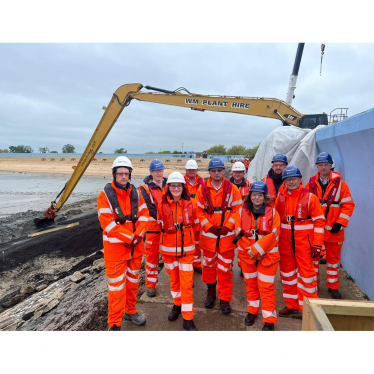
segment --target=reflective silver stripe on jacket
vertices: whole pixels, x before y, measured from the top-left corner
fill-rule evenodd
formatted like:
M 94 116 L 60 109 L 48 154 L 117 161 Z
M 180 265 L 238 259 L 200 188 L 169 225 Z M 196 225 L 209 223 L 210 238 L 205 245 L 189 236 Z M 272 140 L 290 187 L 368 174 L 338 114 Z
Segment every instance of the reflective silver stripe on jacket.
M 154 278 L 146 277 L 146 281 L 147 280 L 150 282 L 157 282 L 157 277 Z
M 349 221 L 351 217 L 345 214 L 341 213 L 340 213 L 339 217 L 343 218 Z
M 111 291 L 118 291 L 122 290 L 125 286 L 126 284 L 126 280 L 125 282 L 118 286 L 112 286 L 108 284 L 108 289 Z
M 293 285 L 297 283 L 297 279 L 295 278 L 294 280 L 290 281 L 286 281 L 282 279 L 282 281 L 281 279 L 282 284 L 291 285 Z
M 261 246 L 257 243 L 259 242 L 257 242 L 252 246 L 257 249 L 257 250 L 262 256 L 266 254 L 265 253 Z
M 276 239 L 278 241 L 279 241 L 278 232 L 279 231 L 275 228 L 271 230 L 273 231 L 271 232 L 275 233 Z
M 231 206 L 232 207 L 237 205 L 242 204 L 242 200 L 238 200 L 238 201 L 232 203 Z
M 322 233 L 323 235 L 324 231 L 324 228 L 316 228 L 315 226 L 314 231 L 316 233 Z
M 262 314 L 263 318 L 270 318 L 272 317 L 277 318 L 277 314 L 275 310 L 271 311 L 269 311 L 262 309 Z
M 147 206 L 144 202 L 138 209 L 138 211 L 142 211 L 140 210 L 147 208 Z
M 144 216 L 142 216 L 138 218 L 138 221 L 143 221 L 148 222 L 148 218 Z
M 218 259 L 219 259 L 224 262 L 228 264 L 231 264 L 233 261 L 233 259 L 225 259 L 222 255 L 218 253 Z
M 107 233 L 109 233 L 113 228 L 117 226 L 117 223 L 114 221 L 113 221 L 103 230 Z
M 208 219 L 204 219 L 200 224 L 202 228 L 206 223 L 210 222 L 208 220 Z
M 221 269 L 222 271 L 227 272 L 231 270 L 231 266 L 230 266 L 227 268 L 222 265 L 218 263 L 217 268 Z
M 205 236 L 210 238 L 217 239 L 217 236 L 211 233 L 207 232 L 201 231 L 201 235 Z M 230 236 L 235 235 L 235 231 L 232 231 L 230 232 L 226 235 L 225 236 L 221 236 L 221 238 L 224 238 Z
M 103 235 L 103 241 L 107 241 L 111 243 L 124 243 L 124 242 L 116 238 L 109 238 L 105 235 Z
M 338 281 L 340 279 L 338 278 L 327 278 L 326 281 L 328 283 L 334 283 Z
M 98 216 L 100 216 L 100 214 L 107 213 L 112 215 L 112 210 L 109 208 L 102 208 L 98 210 Z
M 338 271 L 333 271 L 327 270 L 326 274 L 327 273 L 329 275 L 338 275 L 340 273 L 340 269 L 336 270 Z
M 344 202 L 352 201 L 353 200 L 351 196 L 349 197 L 347 197 L 341 200 L 341 203 L 346 203 Z
M 320 216 L 310 218 L 313 220 L 311 221 L 314 221 L 318 219 L 325 219 L 325 216 L 324 215 L 320 215 Z
M 126 279 L 131 282 L 134 283 L 139 283 L 140 281 L 140 279 L 135 279 L 128 276 L 126 276 Z
M 294 228 L 296 230 L 307 230 L 315 228 L 313 224 L 302 225 L 299 225 L 295 223 Z M 281 228 L 286 229 L 291 229 L 291 225 L 286 224 L 282 223 L 281 224 Z M 293 221 L 296 222 L 298 221 Z
M 158 270 L 154 271 L 149 271 L 147 268 L 146 270 L 146 274 L 149 275 L 157 275 L 158 274 Z
M 136 275 L 140 273 L 140 269 L 138 270 L 133 270 L 128 267 L 127 269 L 127 273 L 128 272 L 136 276 Z
M 166 247 L 161 245 L 160 244 L 159 249 L 164 251 L 167 252 L 173 252 L 178 251 L 179 253 L 182 249 L 181 247 Z M 195 250 L 195 245 L 191 245 L 193 246 L 187 246 L 183 248 L 184 251 L 186 252 Z
M 205 209 L 204 205 L 203 205 L 199 202 L 197 202 L 197 204 L 200 208 Z
M 268 252 L 269 253 L 274 253 L 279 252 L 279 251 L 278 247 L 274 247 L 273 249 Z

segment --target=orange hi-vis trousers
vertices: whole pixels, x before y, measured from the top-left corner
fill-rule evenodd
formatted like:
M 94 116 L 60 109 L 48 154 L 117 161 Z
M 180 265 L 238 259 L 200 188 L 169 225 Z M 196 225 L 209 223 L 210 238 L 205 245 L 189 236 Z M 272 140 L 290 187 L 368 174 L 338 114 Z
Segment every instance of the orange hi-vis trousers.
M 146 287 L 151 288 L 155 288 L 158 281 L 158 275 L 159 253 L 159 249 L 161 233 L 148 233 L 147 231 L 146 238 L 146 255 L 145 257 L 146 261 L 145 265 L 146 279 Z
M 310 250 L 307 246 L 305 250 L 296 249 L 296 256 L 280 252 L 280 274 L 283 286 L 283 297 L 288 308 L 293 309 L 299 309 L 303 312 L 303 306 L 304 296 L 308 298 L 318 298 L 317 291 L 317 278 L 314 266 L 313 260 L 310 254 Z
M 202 281 L 207 284 L 213 284 L 217 283 L 217 277 L 218 279 L 218 298 L 230 302 L 232 297 L 232 290 L 233 286 L 232 275 L 233 275 L 232 270 L 233 262 L 235 254 L 233 250 L 222 252 L 217 246 L 215 252 L 203 250 L 203 264 Z
M 163 259 L 166 272 L 169 274 L 171 287 L 171 292 L 173 299 L 175 305 L 181 306 L 182 315 L 185 320 L 192 320 L 194 315 L 193 298 L 193 271 L 194 253 L 188 253 L 184 256 L 179 257 L 175 256 L 162 254 Z
M 194 231 L 195 239 L 195 248 L 194 259 L 193 268 L 201 268 L 201 263 L 202 251 L 199 245 L 200 231 Z
M 142 256 L 119 262 L 105 261 L 106 274 L 108 282 L 108 323 L 111 327 L 115 324 L 119 327 L 122 323 L 123 313 L 132 314 L 137 312 L 136 307 L 138 287 L 139 285 L 139 276 L 142 259 Z
M 247 307 L 249 313 L 257 315 L 259 311 L 260 297 L 261 296 L 263 322 L 273 323 L 277 323 L 276 304 L 276 298 L 274 284 L 275 286 L 275 276 L 278 268 L 278 264 L 277 262 L 269 266 L 263 266 L 260 261 L 257 266 L 254 264 L 249 264 L 243 260 L 241 262 L 246 287 L 247 301 Z
M 341 259 L 340 255 L 343 243 L 343 242 L 339 243 L 335 242 L 324 242 L 323 246 L 325 250 L 326 268 L 326 287 L 333 289 L 338 289 L 340 284 L 339 280 L 340 274 L 340 263 Z M 319 261 L 320 257 L 315 257 L 313 261 L 315 268 L 316 273 L 318 280 L 318 285 L 320 282 L 320 266 Z

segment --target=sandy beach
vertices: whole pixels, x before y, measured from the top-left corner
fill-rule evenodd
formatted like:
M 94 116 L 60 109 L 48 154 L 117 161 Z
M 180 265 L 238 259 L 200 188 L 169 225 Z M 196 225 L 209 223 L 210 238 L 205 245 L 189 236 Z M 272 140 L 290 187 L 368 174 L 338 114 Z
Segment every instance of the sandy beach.
M 52 157 L 44 157 L 46 161 L 42 161 L 42 156 L 23 156 L 14 157 L 10 156 L 8 157 L 0 157 L 0 171 L 31 173 L 36 173 L 59 174 L 71 175 L 73 171 L 73 166 L 77 165 L 79 159 L 71 160 L 71 157 L 67 157 L 62 161 L 59 160 L 63 157 L 55 157 L 55 161 L 51 161 Z M 91 162 L 84 174 L 86 176 L 100 176 L 111 177 L 111 167 L 113 160 L 117 157 L 102 157 L 98 156 L 95 161 Z M 144 158 L 145 162 L 142 162 L 140 157 L 130 157 L 134 167 L 133 178 L 144 179 L 149 173 L 149 165 L 153 158 Z M 184 166 L 189 159 L 171 158 L 161 158 L 165 166 L 165 178 L 172 172 L 175 171 L 185 172 Z M 209 176 L 207 168 L 210 159 L 200 159 L 199 166 L 199 174 L 204 178 Z M 233 165 L 230 163 L 226 163 L 227 167 Z M 157 159 L 157 154 L 153 157 Z

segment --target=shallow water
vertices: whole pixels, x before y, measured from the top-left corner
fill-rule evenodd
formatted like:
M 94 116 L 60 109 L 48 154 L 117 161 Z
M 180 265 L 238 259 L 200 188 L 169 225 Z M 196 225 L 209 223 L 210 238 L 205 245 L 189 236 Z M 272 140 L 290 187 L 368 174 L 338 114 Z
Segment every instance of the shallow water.
M 63 188 L 65 184 L 68 180 L 69 176 L 61 174 L 50 174 L 38 173 L 0 172 L 0 218 L 14 213 L 23 212 L 30 210 L 34 210 L 38 211 L 47 209 L 50 204 L 56 197 Z M 96 197 L 103 189 L 106 183 L 111 182 L 111 178 L 106 177 L 88 176 L 83 176 L 66 202 L 71 203 Z M 131 181 L 137 187 L 143 182 L 138 178 Z

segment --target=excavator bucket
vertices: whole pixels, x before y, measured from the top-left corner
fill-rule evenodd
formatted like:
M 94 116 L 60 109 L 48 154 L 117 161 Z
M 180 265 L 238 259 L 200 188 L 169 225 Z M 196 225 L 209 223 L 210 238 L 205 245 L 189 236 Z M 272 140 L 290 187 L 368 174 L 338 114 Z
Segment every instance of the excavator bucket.
M 43 216 L 38 217 L 34 219 L 34 223 L 37 229 L 47 228 L 48 227 L 52 225 L 54 225 L 55 212 L 52 207 L 51 207 L 47 209 Z

